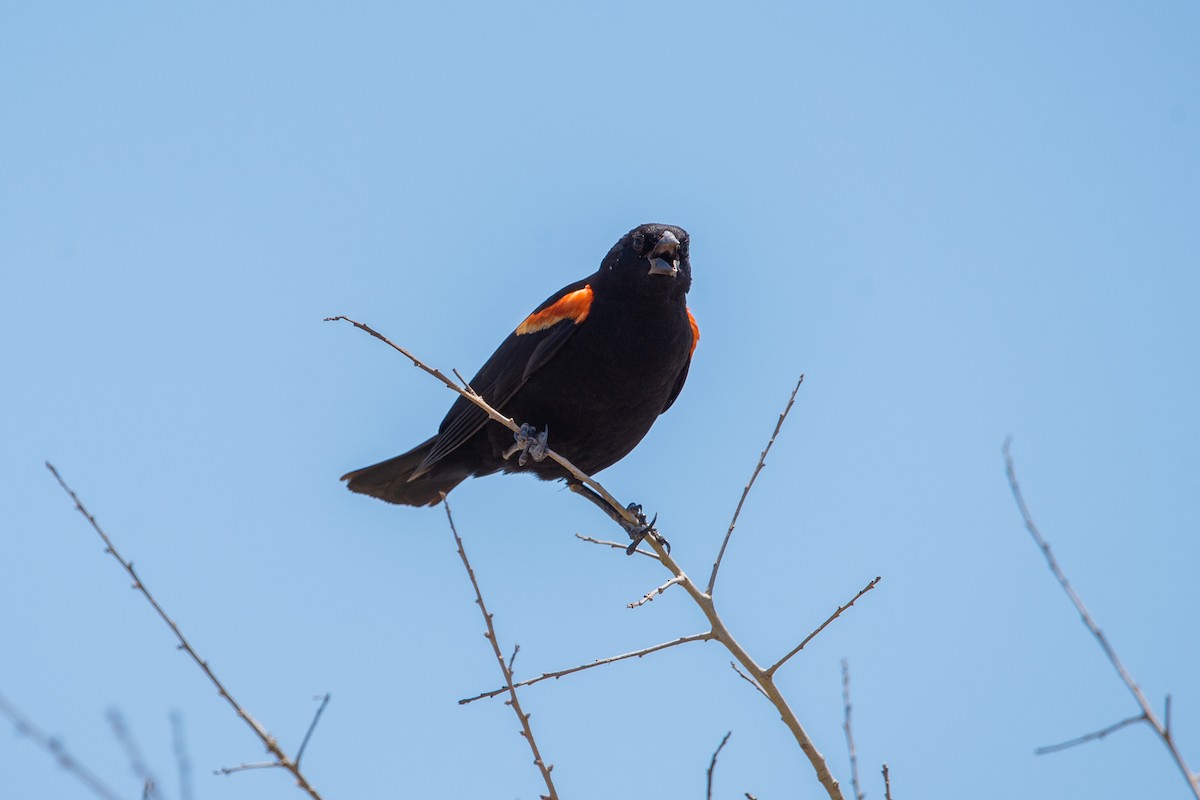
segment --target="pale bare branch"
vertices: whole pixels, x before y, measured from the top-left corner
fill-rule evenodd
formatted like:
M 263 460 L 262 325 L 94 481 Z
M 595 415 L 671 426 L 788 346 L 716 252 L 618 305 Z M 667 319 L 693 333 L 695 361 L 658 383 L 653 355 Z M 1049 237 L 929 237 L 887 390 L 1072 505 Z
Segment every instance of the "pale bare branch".
M 296 763 L 283 751 L 274 737 L 239 703 L 231 695 L 204 659 L 200 657 L 174 621 L 167 614 L 139 577 L 132 563 L 121 556 L 108 536 L 98 524 L 94 516 L 85 508 L 76 494 L 65 482 L 53 465 L 46 461 L 46 466 L 74 503 L 77 510 L 88 522 L 105 544 L 105 551 L 117 561 L 133 581 L 133 588 L 141 593 L 158 615 L 169 627 L 179 642 L 179 648 L 187 653 L 238 715 L 250 728 L 276 760 L 274 764 L 290 773 L 299 787 L 315 800 L 321 800 L 321 796 L 311 785 Z
M 855 604 L 861 597 L 874 588 L 881 580 L 881 576 L 877 576 L 854 596 L 851 600 L 844 605 L 839 607 L 817 628 L 813 631 L 792 650 L 766 670 L 767 675 L 773 675 L 781 666 L 798 653 L 811 641 L 844 612 Z
M 765 466 L 766 457 L 780 432 L 784 422 L 794 404 L 795 398 L 805 376 L 801 374 L 796 385 L 792 391 L 785 407 L 779 417 L 774 430 L 766 446 L 762 452 L 755 468 L 741 495 L 712 569 L 705 593 L 709 595 L 713 594 L 717 575 L 729 542 L 745 501 L 759 474 Z
M 443 491 L 441 497 L 458 552 L 466 570 L 476 596 L 476 602 L 484 618 L 487 630 L 486 637 L 490 643 L 504 678 L 509 697 L 508 703 L 516 714 L 522 727 L 522 733 L 530 748 L 536 765 L 543 779 L 549 794 L 545 796 L 552 800 L 557 800 L 558 796 L 551 775 L 553 766 L 546 763 L 541 755 L 529 722 L 530 715 L 523 712 L 513 679 L 512 674 L 499 646 L 493 623 L 493 617 L 487 610 L 479 585 L 467 556 L 462 540 L 457 532 L 449 504 Z
M 639 600 L 628 604 L 627 607 L 631 609 L 639 607 L 651 601 L 657 596 L 662 594 L 672 586 L 681 582 L 683 578 L 680 576 L 675 576 L 670 579 L 658 587 L 649 591 Z
M 74 759 L 59 740 L 44 733 L 29 719 L 25 716 L 2 695 L 0 695 L 0 714 L 10 720 L 17 733 L 29 739 L 54 758 L 63 769 L 73 775 L 95 795 L 106 800 L 121 800 L 120 796 L 110 789 L 94 774 L 78 761 Z
M 514 683 L 515 688 L 529 686 L 550 679 L 556 679 L 582 671 L 632 658 L 640 658 L 646 655 L 686 643 L 712 640 L 715 636 L 710 632 L 682 637 L 638 650 L 598 660 L 585 664 L 562 670 L 544 673 L 537 677 Z M 459 700 L 459 704 L 467 704 L 482 699 L 494 697 L 508 691 L 507 686 L 498 689 L 482 693 L 472 697 Z
M 678 583 L 696 603 L 710 624 L 712 637 L 720 642 L 746 671 L 747 676 L 775 707 L 815 772 L 817 778 L 832 800 L 844 800 L 839 783 L 830 771 L 824 758 L 773 681 L 773 676 L 756 663 L 732 635 L 716 610 L 712 596 L 698 587 L 671 556 L 664 541 L 650 535 L 645 540 L 666 569 L 679 579 Z M 421 369 L 439 379 L 449 388 L 484 410 L 490 418 L 517 432 L 520 428 L 513 420 L 499 413 L 474 391 L 460 388 L 442 374 L 367 326 L 343 316 L 327 318 L 347 321 L 397 350 Z M 570 489 L 577 490 L 581 484 L 591 489 L 614 511 L 613 518 L 620 518 L 630 528 L 640 524 L 633 511 L 620 503 L 601 485 L 554 451 L 548 450 L 547 455 L 566 470 L 576 483 L 569 482 Z
M 624 544 L 608 540 L 602 540 L 576 533 L 575 536 L 582 541 L 599 545 L 605 546 L 623 551 L 628 552 L 628 543 Z M 637 548 L 632 552 L 657 560 L 658 556 L 654 553 Z
M 712 800 L 713 796 L 713 776 L 719 754 L 730 738 L 732 731 L 728 731 L 725 735 L 712 755 L 709 766 L 706 773 L 707 779 L 707 787 L 706 796 L 707 800 Z
M 1070 583 L 1055 558 L 1047 541 L 1040 532 L 1025 501 L 1019 485 L 1011 452 L 1011 436 L 1003 444 L 1006 473 L 1011 491 L 1026 528 L 1041 551 L 1050 570 L 1076 609 L 1085 625 L 1099 644 L 1109 661 L 1143 712 L 1139 718 L 1143 719 L 1152 727 L 1169 751 L 1178 768 L 1184 776 L 1194 796 L 1200 800 L 1200 775 L 1192 772 L 1175 743 L 1168 726 L 1159 719 L 1139 686 L 1134 680 Z

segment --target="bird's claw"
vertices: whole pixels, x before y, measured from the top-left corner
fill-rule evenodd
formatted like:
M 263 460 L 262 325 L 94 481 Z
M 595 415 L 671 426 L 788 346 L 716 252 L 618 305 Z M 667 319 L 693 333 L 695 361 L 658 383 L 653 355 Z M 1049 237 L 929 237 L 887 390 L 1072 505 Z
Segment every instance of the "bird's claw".
M 648 522 L 640 504 L 634 503 L 627 506 L 627 511 L 631 512 L 637 520 L 637 525 L 625 525 L 632 542 L 626 549 L 627 555 L 632 555 L 643 540 L 649 536 L 661 544 L 669 555 L 671 550 L 670 543 L 656 530 L 655 525 L 657 518 L 657 514 Z
M 503 453 L 503 458 L 506 460 L 519 451 L 518 465 L 522 467 L 526 465 L 528 459 L 531 458 L 538 463 L 547 457 L 548 445 L 548 425 L 544 431 L 539 433 L 534 425 L 524 423 L 514 435 L 515 443 Z

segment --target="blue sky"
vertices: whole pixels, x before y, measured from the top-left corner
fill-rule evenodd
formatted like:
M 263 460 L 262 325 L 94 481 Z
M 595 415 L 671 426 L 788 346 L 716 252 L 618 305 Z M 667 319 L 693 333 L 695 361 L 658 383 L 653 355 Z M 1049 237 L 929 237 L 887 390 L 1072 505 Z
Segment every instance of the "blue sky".
M 727 555 L 718 600 L 730 627 L 760 661 L 773 661 L 876 574 L 884 582 L 782 671 L 782 686 L 842 782 L 849 780 L 841 728 L 840 659 L 851 663 L 858 756 L 869 796 L 882 797 L 877 765 L 890 763 L 895 797 L 1187 797 L 1161 745 L 1141 727 L 1053 757 L 1031 752 L 1136 713 L 1136 708 L 1042 564 L 1007 493 L 1000 447 L 1010 433 L 1027 499 L 1066 571 L 1150 697 L 1174 696 L 1175 739 L 1200 768 L 1200 648 L 1196 643 L 1200 457 L 1197 302 L 1200 298 L 1200 9 L 1193 3 L 790 3 L 702 9 L 694 4 L 172 5 L 39 3 L 0 9 L 0 257 L 3 261 L 0 605 L 0 690 L 127 798 L 139 791 L 104 714 L 119 708 L 173 798 L 170 712 L 183 715 L 197 798 L 298 798 L 284 774 L 266 771 L 217 778 L 210 770 L 260 758 L 261 749 L 174 645 L 41 465 L 53 460 L 238 698 L 294 751 L 322 692 L 334 695 L 304 761 L 325 797 L 535 797 L 541 786 L 507 707 L 455 702 L 498 681 L 441 509 L 398 509 L 345 492 L 339 474 L 401 451 L 432 434 L 452 397 L 373 339 L 322 317 L 343 313 L 368 322 L 445 370 L 473 371 L 526 313 L 558 287 L 590 273 L 615 239 L 639 222 L 666 221 L 690 230 L 695 283 L 689 301 L 704 333 L 683 396 L 632 455 L 600 476 L 613 493 L 654 510 L 687 570 L 705 576 L 737 499 L 798 373 L 808 376 Z M 716 778 L 718 797 L 820 797 L 820 788 L 771 709 L 733 673 L 718 646 L 698 644 L 526 690 L 523 700 L 564 797 L 702 796 L 707 759 L 729 729 Z M 559 487 L 516 477 L 466 482 L 450 499 L 506 648 L 519 641 L 521 677 L 701 631 L 702 618 L 680 593 L 624 608 L 664 578 L 653 563 L 582 545 L 571 534 L 619 535 L 599 513 Z M 0 736 L 0 793 L 15 798 L 89 796 L 26 739 Z

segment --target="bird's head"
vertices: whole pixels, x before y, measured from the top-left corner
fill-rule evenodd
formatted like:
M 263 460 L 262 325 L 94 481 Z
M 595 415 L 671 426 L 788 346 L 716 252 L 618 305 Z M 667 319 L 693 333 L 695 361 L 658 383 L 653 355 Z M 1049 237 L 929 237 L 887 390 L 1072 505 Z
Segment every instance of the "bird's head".
M 602 262 L 601 271 L 602 275 L 646 293 L 686 294 L 690 287 L 692 278 L 689 256 L 689 237 L 686 231 L 676 226 L 660 224 L 643 224 L 630 231 L 617 242 Z

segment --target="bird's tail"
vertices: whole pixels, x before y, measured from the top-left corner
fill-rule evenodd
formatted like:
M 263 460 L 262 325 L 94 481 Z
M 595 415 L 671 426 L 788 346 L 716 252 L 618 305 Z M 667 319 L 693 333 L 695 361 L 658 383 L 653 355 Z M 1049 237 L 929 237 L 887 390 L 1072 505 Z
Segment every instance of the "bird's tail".
M 470 474 L 469 470 L 441 464 L 413 480 L 412 476 L 431 449 L 436 436 L 403 454 L 379 463 L 347 473 L 340 479 L 348 482 L 348 487 L 351 491 L 375 497 L 391 503 L 416 506 L 431 506 L 440 502 L 442 493 L 447 493 Z

